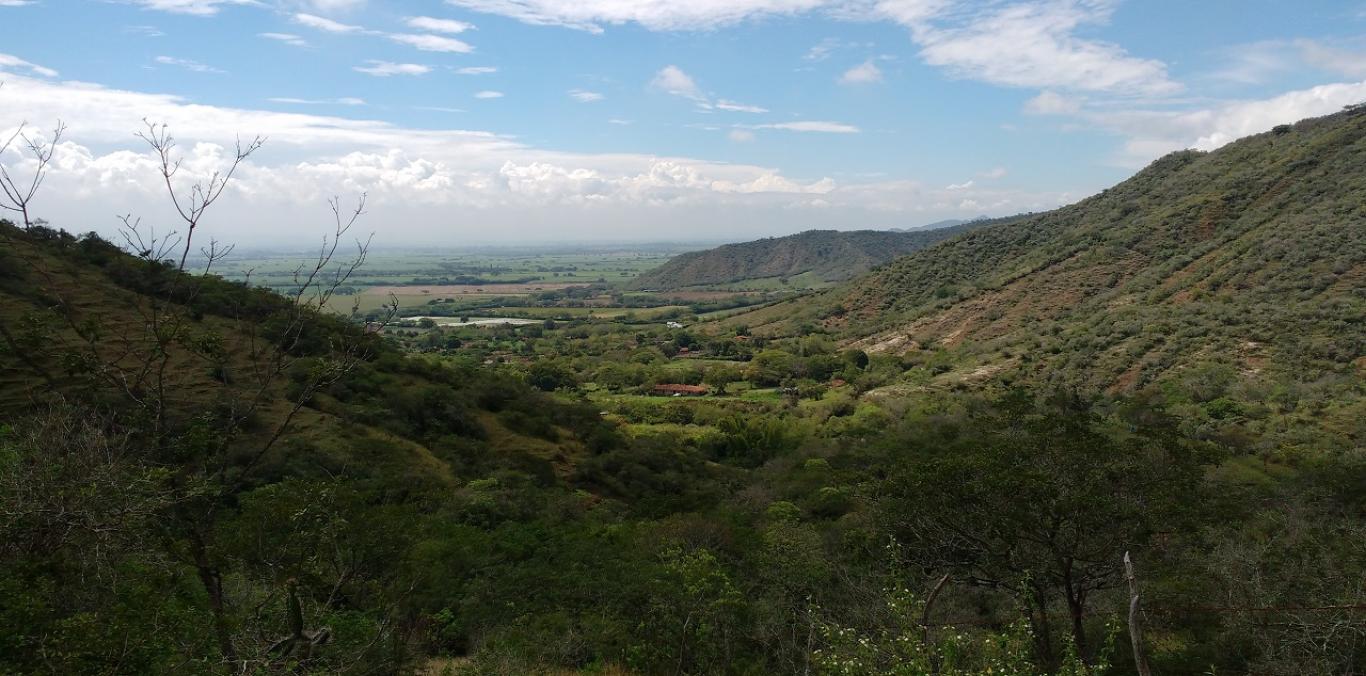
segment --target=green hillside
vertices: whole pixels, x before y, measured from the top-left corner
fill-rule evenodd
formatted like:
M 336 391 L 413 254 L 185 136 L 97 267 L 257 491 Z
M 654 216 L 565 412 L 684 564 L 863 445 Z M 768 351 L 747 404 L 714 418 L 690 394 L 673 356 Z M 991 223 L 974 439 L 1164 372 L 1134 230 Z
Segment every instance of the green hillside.
M 950 351 L 965 372 L 1133 392 L 1198 363 L 1217 365 L 1231 374 L 1310 383 L 1361 377 L 1366 353 L 1366 114 L 1356 111 L 1306 121 L 1242 140 L 1212 153 L 1185 151 L 1166 156 L 1125 182 L 1077 204 L 1020 220 L 977 228 L 927 251 L 910 255 L 825 294 L 731 320 L 765 331 L 794 332 L 803 324 L 818 326 L 870 351 L 912 355 Z
M 532 674 L 1107 675 L 1221 673 L 1304 674 L 1366 672 L 1366 362 L 1366 160 L 1366 117 L 1343 114 L 1277 130 L 1209 154 L 1176 153 L 1108 192 L 1052 213 L 971 225 L 846 284 L 737 315 L 670 322 L 606 314 L 510 325 L 368 324 L 322 311 L 346 275 L 300 273 L 303 291 L 291 296 L 183 269 L 158 245 L 118 247 L 96 236 L 0 223 L 0 674 Z M 1137 562 L 1135 607 L 1125 561 Z
M 819 282 L 835 282 L 850 279 L 899 256 L 919 250 L 951 237 L 979 224 L 975 222 L 938 229 L 910 232 L 813 230 L 789 236 L 725 245 L 714 249 L 686 253 L 673 258 L 663 265 L 636 278 L 631 284 L 634 289 L 675 290 L 690 287 L 734 283 L 760 279 L 793 277 L 805 274 Z

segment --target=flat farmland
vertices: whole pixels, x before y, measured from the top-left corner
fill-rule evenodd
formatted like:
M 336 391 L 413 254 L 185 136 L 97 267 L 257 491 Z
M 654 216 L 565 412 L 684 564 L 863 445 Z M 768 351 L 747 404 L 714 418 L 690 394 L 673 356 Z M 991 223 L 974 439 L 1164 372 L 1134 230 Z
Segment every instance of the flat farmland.
M 387 296 L 391 294 L 414 295 L 422 295 L 440 298 L 474 295 L 496 296 L 525 295 L 546 291 L 555 291 L 578 286 L 584 286 L 588 283 L 554 282 L 556 283 L 498 283 L 471 285 L 416 285 L 394 286 L 376 286 L 368 288 L 366 293 Z

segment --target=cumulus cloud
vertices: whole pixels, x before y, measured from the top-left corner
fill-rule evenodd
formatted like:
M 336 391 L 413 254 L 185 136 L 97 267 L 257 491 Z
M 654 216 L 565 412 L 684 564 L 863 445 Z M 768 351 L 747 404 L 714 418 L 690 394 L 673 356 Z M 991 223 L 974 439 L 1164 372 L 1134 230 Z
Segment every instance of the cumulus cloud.
M 422 75 L 430 72 L 432 68 L 426 65 L 407 63 L 397 63 L 378 60 L 369 60 L 365 66 L 356 66 L 352 70 L 378 77 L 388 77 L 396 75 L 408 75 L 413 76 Z
M 1057 200 L 1055 195 L 968 190 L 956 195 L 907 183 L 841 185 L 825 177 L 795 178 L 772 168 L 688 158 L 644 155 L 567 153 L 531 147 L 509 138 L 479 131 L 414 129 L 371 120 L 200 105 L 176 96 L 149 94 L 14 75 L 0 93 L 6 112 L 23 120 L 69 119 L 69 141 L 59 150 L 45 195 L 63 195 L 42 201 L 42 215 L 71 230 L 110 229 L 115 213 L 136 212 L 150 221 L 170 217 L 152 155 L 129 136 L 145 118 L 169 123 L 185 154 L 184 181 L 220 170 L 238 134 L 268 136 L 269 144 L 243 167 L 222 210 L 207 227 L 226 240 L 266 243 L 313 238 L 310 216 L 325 215 L 326 197 L 369 192 L 382 242 L 451 241 L 455 237 L 488 237 L 491 231 L 507 237 L 581 238 L 585 236 L 621 237 L 613 223 L 646 220 L 658 229 L 640 234 L 667 237 L 682 227 L 699 236 L 734 235 L 740 226 L 755 235 L 783 230 L 790 222 L 790 209 L 816 209 L 849 217 L 851 226 L 866 222 L 860 214 L 898 214 L 909 225 L 955 215 L 962 199 L 974 199 L 983 209 L 1018 210 Z M 834 123 L 788 123 L 764 128 L 810 130 Z M 731 137 L 742 143 L 749 137 L 739 132 Z
M 844 72 L 839 79 L 840 84 L 852 85 L 876 83 L 883 81 L 883 74 L 879 67 L 871 59 Z

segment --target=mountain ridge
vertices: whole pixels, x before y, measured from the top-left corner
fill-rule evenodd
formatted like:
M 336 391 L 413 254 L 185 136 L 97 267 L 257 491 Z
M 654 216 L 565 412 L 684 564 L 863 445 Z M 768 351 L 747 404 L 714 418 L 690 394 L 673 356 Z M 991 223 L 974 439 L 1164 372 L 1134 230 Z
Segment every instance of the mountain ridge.
M 842 231 L 830 230 L 810 230 L 792 235 L 724 245 L 712 249 L 682 254 L 632 281 L 631 289 L 678 289 L 687 287 L 736 283 L 750 280 L 810 274 L 822 282 L 839 282 L 866 272 L 899 256 L 922 249 L 978 226 L 982 223 L 974 221 L 938 229 L 903 232 L 871 230 Z
M 1161 158 L 1131 178 L 1086 200 L 1047 213 L 981 227 L 900 259 L 824 293 L 730 320 L 778 335 L 815 325 L 842 338 L 852 348 L 908 355 L 947 351 L 966 353 L 975 370 L 1128 391 L 1198 362 L 1221 362 L 1243 371 L 1274 369 L 1286 374 L 1350 373 L 1366 345 L 1366 114 L 1347 111 L 1242 139 L 1214 152 L 1181 151 Z

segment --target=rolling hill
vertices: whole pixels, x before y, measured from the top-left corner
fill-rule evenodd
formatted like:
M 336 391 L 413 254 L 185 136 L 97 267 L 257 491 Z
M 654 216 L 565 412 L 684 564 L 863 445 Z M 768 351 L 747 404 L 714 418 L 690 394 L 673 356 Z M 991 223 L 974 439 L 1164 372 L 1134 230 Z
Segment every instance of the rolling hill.
M 734 283 L 757 279 L 791 277 L 807 274 L 817 282 L 836 282 L 849 279 L 900 256 L 922 249 L 984 223 L 975 222 L 933 230 L 919 230 L 914 232 L 813 230 L 789 236 L 726 245 L 712 249 L 682 254 L 633 280 L 632 289 L 674 290 L 688 287 Z
M 817 296 L 795 300 L 729 320 L 774 335 L 821 328 L 842 337 L 853 348 L 912 356 L 948 354 L 958 378 L 1023 377 L 1122 391 L 1189 374 L 1198 366 L 1216 369 L 1223 380 L 1238 374 L 1303 383 L 1356 377 L 1366 373 L 1366 112 L 1358 109 L 1276 128 L 1209 153 L 1186 151 L 1165 156 L 1123 183 L 1076 204 L 1018 220 L 984 225 Z

